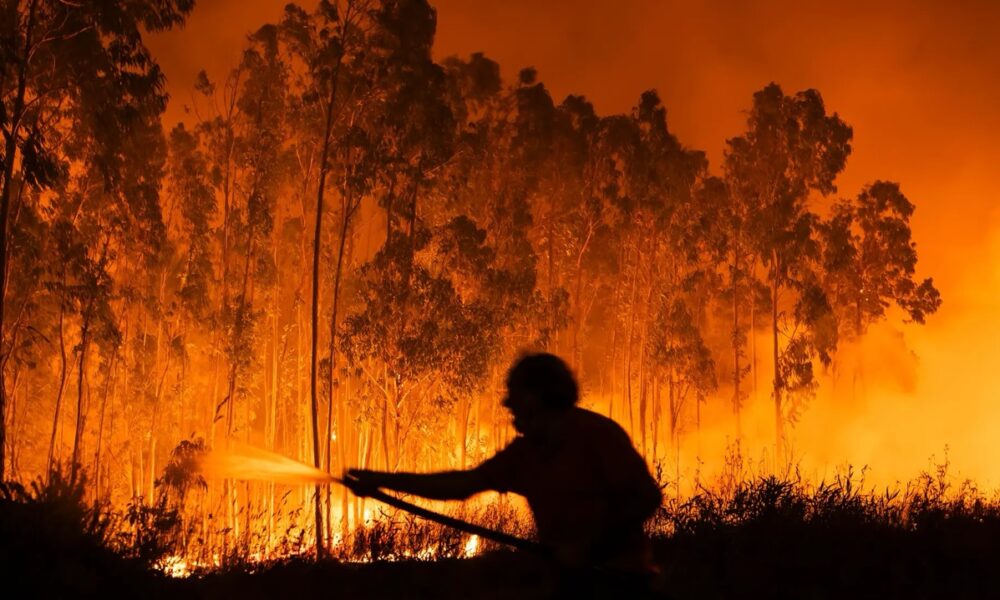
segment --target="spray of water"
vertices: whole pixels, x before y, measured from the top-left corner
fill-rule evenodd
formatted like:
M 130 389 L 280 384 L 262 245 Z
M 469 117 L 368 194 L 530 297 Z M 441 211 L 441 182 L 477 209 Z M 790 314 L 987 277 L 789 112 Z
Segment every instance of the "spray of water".
M 338 479 L 323 471 L 284 456 L 248 445 L 233 443 L 228 447 L 210 451 L 201 460 L 200 471 L 206 478 L 268 481 L 285 484 L 308 484 L 336 482 Z
M 209 451 L 200 461 L 199 470 L 205 478 L 217 479 L 257 480 L 288 484 L 343 483 L 341 479 L 308 465 L 281 455 L 244 444 L 232 443 L 227 448 Z M 531 552 L 544 553 L 548 551 L 535 542 L 497 531 L 429 510 L 378 490 L 371 490 L 368 496 L 395 508 L 472 535 L 466 542 L 465 552 L 469 557 L 479 552 L 479 539 L 483 538 Z

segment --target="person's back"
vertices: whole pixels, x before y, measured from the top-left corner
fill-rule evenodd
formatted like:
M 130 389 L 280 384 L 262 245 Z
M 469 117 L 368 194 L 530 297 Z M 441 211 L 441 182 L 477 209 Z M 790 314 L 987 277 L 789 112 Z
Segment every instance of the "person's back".
M 554 549 L 561 560 L 572 563 L 600 564 L 628 570 L 641 570 L 647 563 L 647 550 L 642 525 L 660 503 L 660 492 L 640 455 L 636 452 L 624 430 L 612 420 L 581 408 L 571 407 L 543 431 L 529 436 L 519 436 L 511 444 L 477 468 L 488 488 L 499 491 L 516 493 L 526 498 L 533 513 L 540 542 Z

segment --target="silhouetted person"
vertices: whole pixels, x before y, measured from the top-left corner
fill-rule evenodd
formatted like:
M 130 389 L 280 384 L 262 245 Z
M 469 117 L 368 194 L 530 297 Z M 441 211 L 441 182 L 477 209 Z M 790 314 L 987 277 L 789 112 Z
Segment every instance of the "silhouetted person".
M 651 558 L 642 526 L 660 504 L 661 494 L 642 457 L 637 453 L 625 431 L 611 419 L 577 407 L 578 387 L 571 371 L 559 357 L 545 353 L 528 355 L 518 360 L 508 373 L 505 406 L 511 411 L 518 436 L 506 447 L 474 469 L 427 474 L 391 473 L 350 469 L 346 478 L 355 494 L 365 495 L 377 487 L 434 499 L 463 499 L 482 491 L 512 492 L 525 497 L 532 511 L 540 543 L 550 548 L 563 569 L 643 574 L 650 572 Z

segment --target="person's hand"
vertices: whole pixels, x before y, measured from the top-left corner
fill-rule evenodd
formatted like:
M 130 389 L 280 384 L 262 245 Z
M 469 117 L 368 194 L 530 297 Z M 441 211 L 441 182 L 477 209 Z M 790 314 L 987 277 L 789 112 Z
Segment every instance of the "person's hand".
M 367 497 L 372 495 L 384 484 L 385 474 L 377 471 L 373 471 L 362 469 L 349 469 L 344 473 L 342 478 L 344 485 L 350 489 L 353 494 L 360 497 Z

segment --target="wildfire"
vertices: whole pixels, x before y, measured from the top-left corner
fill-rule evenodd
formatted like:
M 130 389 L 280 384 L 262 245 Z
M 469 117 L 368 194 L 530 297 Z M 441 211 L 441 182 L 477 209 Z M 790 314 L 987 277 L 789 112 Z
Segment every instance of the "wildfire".
M 479 536 L 475 535 L 471 535 L 467 540 L 464 547 L 464 553 L 466 557 L 472 557 L 476 556 L 479 552 L 479 548 L 480 542 Z
M 188 577 L 191 573 L 188 562 L 184 557 L 173 555 L 164 559 L 159 566 L 159 570 L 170 577 L 179 578 L 183 578 Z
M 679 498 L 722 479 L 793 471 L 820 482 L 847 465 L 866 466 L 867 483 L 891 486 L 917 474 L 936 453 L 983 487 L 1000 485 L 996 388 L 1000 235 L 994 232 L 973 261 L 940 251 L 934 261 L 951 279 L 943 314 L 938 289 L 917 264 L 915 205 L 941 198 L 989 198 L 974 186 L 943 190 L 887 181 L 881 164 L 845 178 L 855 130 L 838 115 L 853 113 L 842 88 L 825 104 L 819 91 L 768 86 L 742 101 L 749 118 L 701 150 L 667 124 L 668 107 L 653 90 L 605 116 L 580 95 L 560 104 L 530 68 L 514 81 L 500 79 L 500 65 L 480 54 L 437 63 L 432 27 L 388 30 L 401 3 L 380 1 L 346 21 L 336 10 L 303 11 L 301 20 L 260 15 L 263 35 L 247 38 L 239 63 L 173 95 L 195 103 L 179 125 L 156 117 L 165 100 L 156 89 L 109 88 L 107 100 L 151 119 L 119 130 L 80 120 L 97 100 L 50 82 L 95 64 L 129 79 L 135 68 L 110 37 L 94 47 L 96 59 L 29 50 L 83 37 L 54 9 L 30 18 L 19 2 L 0 40 L 11 52 L 0 85 L 8 145 L 2 191 L 0 289 L 0 480 L 30 481 L 66 464 L 87 495 L 130 517 L 119 526 L 138 541 L 170 521 L 184 544 L 158 565 L 165 574 L 180 578 L 235 556 L 263 561 L 326 546 L 354 560 L 360 535 L 372 534 L 382 560 L 480 554 L 478 535 L 395 544 L 402 518 L 331 483 L 348 468 L 427 472 L 470 469 L 509 443 L 513 432 L 500 402 L 503 369 L 524 346 L 539 345 L 567 357 L 579 375 L 582 405 L 619 422 L 659 479 Z M 91 19 L 104 18 L 98 3 L 63 3 Z M 331 55 L 345 58 L 332 78 L 315 68 Z M 407 74 L 436 73 L 413 95 Z M 436 19 L 428 3 L 411 3 L 428 24 Z M 414 52 L 400 65 L 399 43 Z M 137 80 L 158 81 L 158 69 Z

